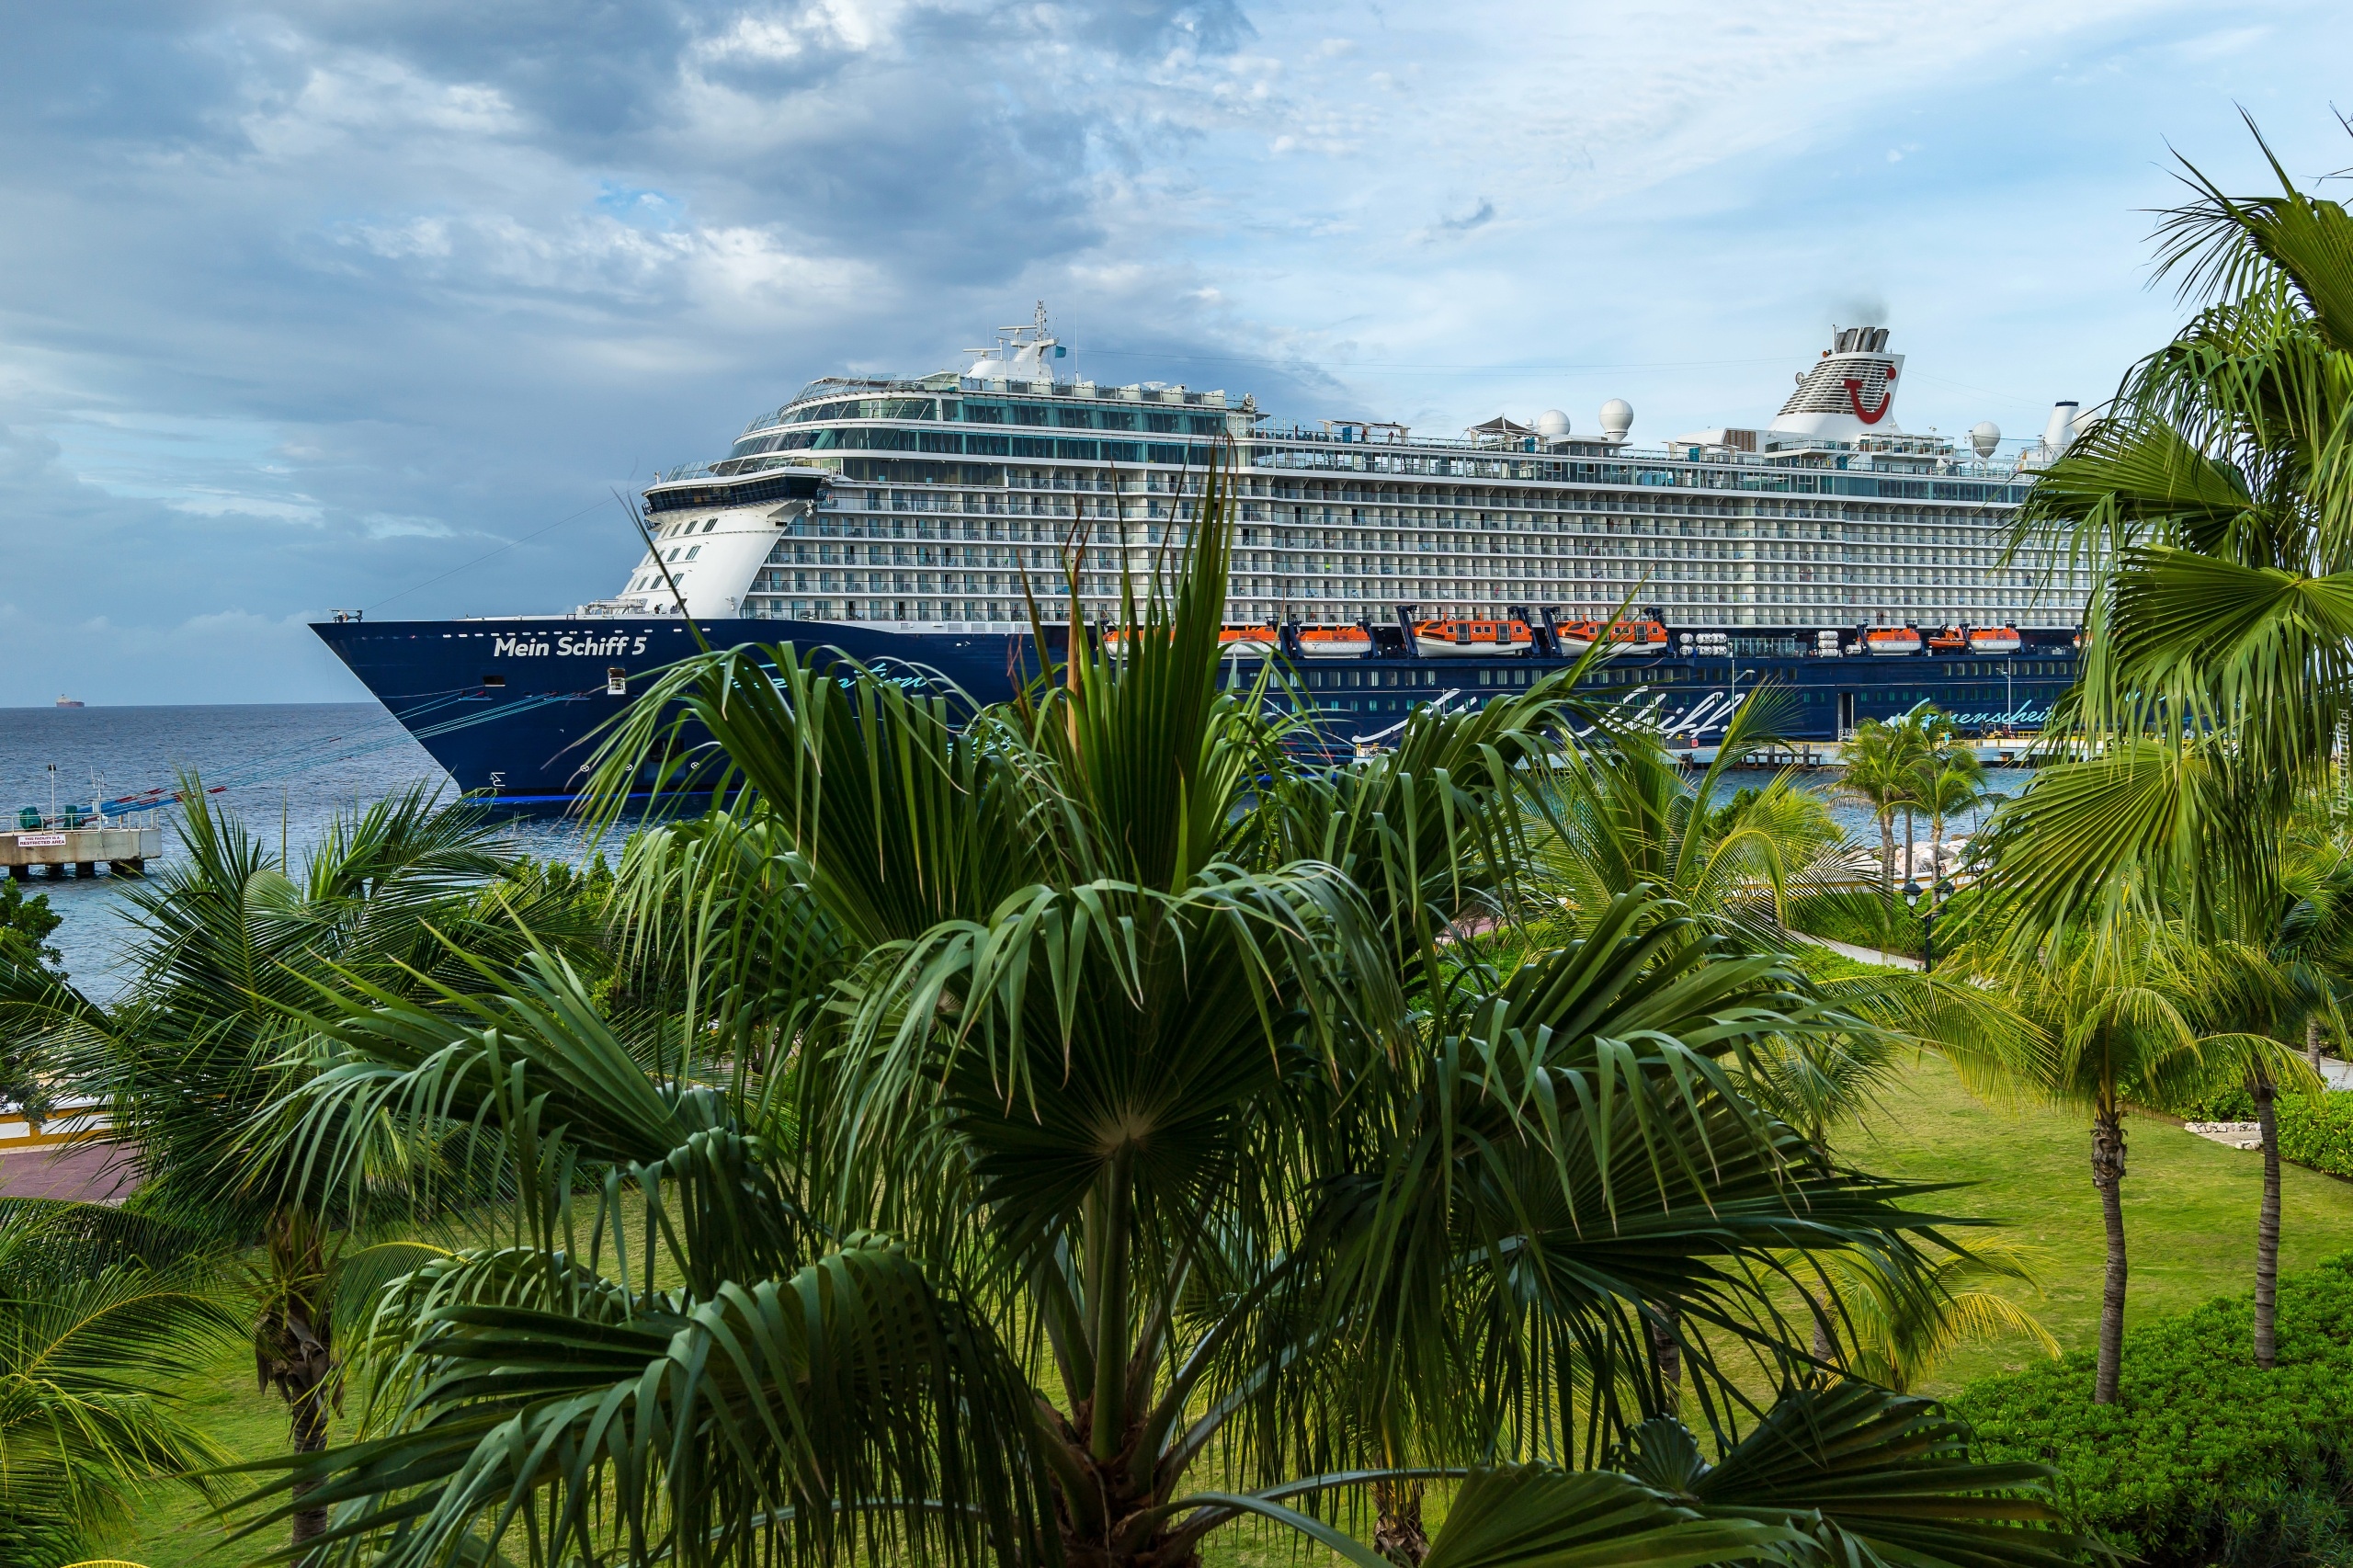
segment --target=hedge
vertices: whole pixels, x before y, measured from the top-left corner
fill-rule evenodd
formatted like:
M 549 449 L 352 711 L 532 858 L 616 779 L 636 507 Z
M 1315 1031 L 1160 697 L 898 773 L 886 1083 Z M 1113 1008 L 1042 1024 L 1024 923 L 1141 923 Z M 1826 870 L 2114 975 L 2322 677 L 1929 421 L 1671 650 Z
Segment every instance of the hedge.
M 2310 1555 L 2344 1562 L 2353 1548 L 2345 1506 L 2353 1468 L 2353 1253 L 2280 1279 L 2277 1367 L 2267 1374 L 2253 1365 L 2250 1295 L 2225 1297 L 2126 1334 L 2118 1405 L 2094 1404 L 2095 1356 L 2089 1351 L 1970 1385 L 1949 1404 L 1972 1425 L 1984 1459 L 2040 1460 L 2057 1469 L 2075 1525 L 2155 1564 L 2280 1561 Z
M 2353 1178 L 2353 1094 L 2324 1092 L 2319 1094 L 2281 1096 L 2275 1104 L 2279 1148 L 2282 1158 L 2333 1175 Z

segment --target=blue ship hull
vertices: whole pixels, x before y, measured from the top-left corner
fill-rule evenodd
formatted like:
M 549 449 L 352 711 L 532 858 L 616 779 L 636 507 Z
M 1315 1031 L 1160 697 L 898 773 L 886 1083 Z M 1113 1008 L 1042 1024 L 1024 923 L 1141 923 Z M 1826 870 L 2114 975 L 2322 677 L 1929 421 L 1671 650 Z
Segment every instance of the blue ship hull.
M 578 792 L 596 732 L 619 714 L 652 673 L 694 652 L 693 637 L 677 619 L 317 622 L 313 629 L 462 788 L 516 804 L 563 802 Z M 1782 651 L 1697 657 L 1680 653 L 1609 660 L 1586 684 L 1668 735 L 1704 745 L 1720 733 L 1734 705 L 1771 687 L 1784 706 L 1778 732 L 1793 742 L 1829 742 L 1865 719 L 1893 717 L 1927 702 L 1952 714 L 1966 732 L 2036 729 L 2075 677 L 2072 632 L 2030 632 L 2016 655 L 1822 656 Z M 1515 690 L 1569 661 L 1520 654 L 1487 658 L 1410 656 L 1385 636 L 1370 656 L 1300 661 L 1296 694 L 1313 708 L 1317 732 L 1335 751 L 1381 739 L 1425 702 L 1473 703 Z M 951 683 L 981 703 L 1006 699 L 1038 665 L 1026 633 L 910 633 L 852 622 L 739 619 L 702 623 L 713 647 L 780 642 L 835 648 L 861 661 Z M 1733 635 L 1752 646 L 1796 645 L 1800 634 L 1739 629 Z

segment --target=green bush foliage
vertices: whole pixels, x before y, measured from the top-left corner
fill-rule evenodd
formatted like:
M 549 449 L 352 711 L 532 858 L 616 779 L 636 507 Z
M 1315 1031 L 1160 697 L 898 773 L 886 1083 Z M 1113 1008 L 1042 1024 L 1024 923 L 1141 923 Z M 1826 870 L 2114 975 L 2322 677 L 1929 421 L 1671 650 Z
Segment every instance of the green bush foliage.
M 1951 1411 L 1973 1425 L 1984 1459 L 2040 1460 L 2057 1468 L 2075 1524 L 2156 1565 L 2353 1558 L 2353 1530 L 2346 1508 L 2353 1469 L 2353 1253 L 2280 1280 L 2277 1369 L 2265 1373 L 2253 1363 L 2250 1296 L 2229 1296 L 2126 1334 L 2120 1403 L 2108 1407 L 2092 1403 L 2095 1358 L 2089 1351 L 1970 1386 L 1949 1403 Z
M 46 944 L 63 918 L 51 910 L 46 894 L 27 895 L 17 881 L 0 873 L 0 997 L 40 994 L 45 985 L 65 979 L 60 949 Z M 45 1117 L 51 1104 L 44 1066 L 34 1048 L 0 1049 L 0 1103 L 22 1108 L 38 1117 Z
M 63 921 L 51 908 L 46 893 L 27 896 L 21 885 L 13 878 L 0 877 L 0 963 L 48 970 L 62 976 L 60 949 L 46 945 L 48 938 Z
M 2338 1176 L 2353 1177 L 2353 1094 L 2325 1092 L 2317 1094 L 2281 1096 L 2275 1108 L 2281 1156 L 2305 1166 Z
M 2189 1100 L 2165 1106 L 2161 1108 L 2188 1121 L 2244 1121 L 2255 1119 L 2256 1115 L 2251 1094 L 2244 1085 L 2238 1085 L 2211 1091 Z

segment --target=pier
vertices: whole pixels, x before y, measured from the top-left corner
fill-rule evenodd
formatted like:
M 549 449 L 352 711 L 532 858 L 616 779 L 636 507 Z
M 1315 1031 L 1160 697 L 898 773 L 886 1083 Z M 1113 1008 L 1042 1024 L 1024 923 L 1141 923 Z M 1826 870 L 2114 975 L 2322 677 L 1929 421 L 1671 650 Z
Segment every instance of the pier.
M 115 873 L 142 872 L 147 860 L 162 854 L 162 831 L 159 826 L 95 825 L 0 831 L 0 865 L 12 879 L 28 879 L 35 867 L 45 868 L 48 876 L 95 877 L 97 865 L 105 862 Z

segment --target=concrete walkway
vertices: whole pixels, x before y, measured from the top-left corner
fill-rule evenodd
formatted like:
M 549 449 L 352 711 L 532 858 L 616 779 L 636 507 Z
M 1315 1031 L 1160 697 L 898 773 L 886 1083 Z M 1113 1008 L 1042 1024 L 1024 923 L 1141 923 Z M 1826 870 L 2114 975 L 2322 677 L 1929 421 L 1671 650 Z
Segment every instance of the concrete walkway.
M 1826 949 L 1861 962 L 1917 971 L 1923 967 L 1921 960 L 1818 937 L 1802 932 L 1790 931 L 1790 935 L 1801 941 Z

